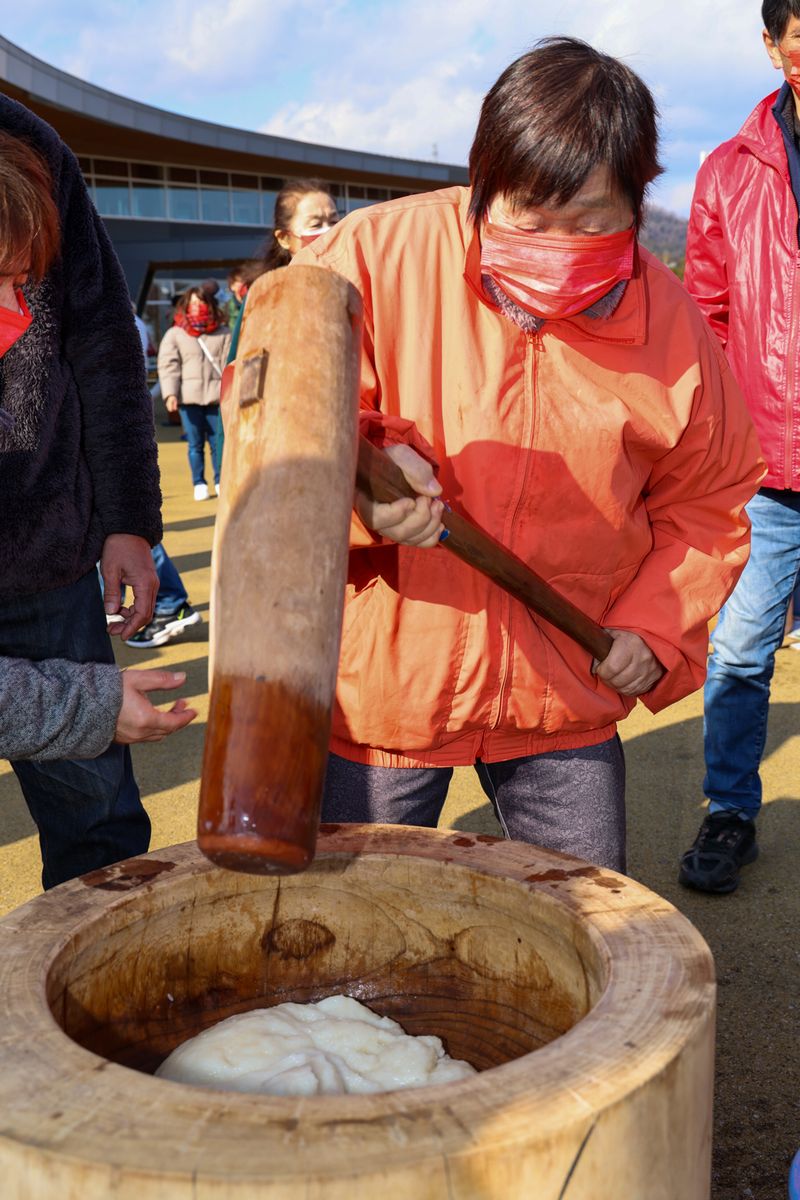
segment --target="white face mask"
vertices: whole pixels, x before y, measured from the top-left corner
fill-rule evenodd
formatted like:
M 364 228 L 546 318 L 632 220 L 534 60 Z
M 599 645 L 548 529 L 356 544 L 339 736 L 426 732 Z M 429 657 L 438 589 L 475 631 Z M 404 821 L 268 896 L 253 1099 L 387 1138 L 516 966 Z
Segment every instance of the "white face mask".
M 308 245 L 318 237 L 328 232 L 334 226 L 326 225 L 317 228 L 305 230 L 300 232 L 296 235 L 304 247 Z

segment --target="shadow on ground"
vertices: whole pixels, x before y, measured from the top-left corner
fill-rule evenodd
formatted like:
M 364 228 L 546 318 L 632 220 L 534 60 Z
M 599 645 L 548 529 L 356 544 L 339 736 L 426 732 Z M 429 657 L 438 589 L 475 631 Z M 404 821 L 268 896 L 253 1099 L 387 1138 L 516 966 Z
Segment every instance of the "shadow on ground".
M 174 533 L 213 527 L 215 523 L 215 514 L 208 514 L 210 515 L 189 519 L 166 521 L 164 524 L 165 536 L 171 532 Z
M 183 575 L 192 571 L 201 571 L 209 569 L 211 562 L 211 550 L 203 550 L 203 551 L 173 556 L 173 562 L 179 574 Z
M 702 933 L 714 953 L 719 983 L 713 1200 L 785 1200 L 790 1161 L 800 1146 L 800 897 L 797 882 L 797 856 L 800 845 L 800 779 L 790 781 L 796 786 L 765 804 L 759 822 L 760 860 L 744 870 L 739 890 L 730 896 L 712 896 L 686 890 L 677 883 L 678 859 L 693 840 L 702 819 L 702 719 L 698 717 L 626 739 L 629 871 L 633 877 L 672 902 Z M 799 732 L 796 705 L 779 703 L 771 705 L 766 758 Z M 454 820 L 457 829 L 495 834 L 500 831 L 489 801 Z

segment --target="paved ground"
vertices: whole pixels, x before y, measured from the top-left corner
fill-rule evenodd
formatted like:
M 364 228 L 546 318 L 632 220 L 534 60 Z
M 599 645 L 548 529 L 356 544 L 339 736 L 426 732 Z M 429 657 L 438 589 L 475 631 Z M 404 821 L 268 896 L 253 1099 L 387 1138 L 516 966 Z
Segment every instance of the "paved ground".
M 785 649 L 778 656 L 764 777 L 766 806 L 761 822 L 761 860 L 749 869 L 735 896 L 712 898 L 686 892 L 676 884 L 676 859 L 693 838 L 701 817 L 701 700 L 697 694 L 655 719 L 640 706 L 622 729 L 628 766 L 630 874 L 674 902 L 701 930 L 715 954 L 720 984 L 715 1157 L 713 1200 L 784 1200 L 789 1161 L 800 1145 L 800 893 L 796 873 L 800 847 L 800 743 L 797 702 L 800 698 L 800 652 Z M 206 712 L 207 624 L 190 629 L 183 640 L 153 651 L 135 652 L 123 646 L 118 656 L 123 665 L 166 665 L 187 670 L 185 693 L 201 711 L 194 725 L 165 744 L 134 749 L 136 772 L 154 825 L 153 848 L 190 839 L 194 835 L 197 789 Z M 175 430 L 160 429 L 165 496 L 166 546 L 187 584 L 191 601 L 207 621 L 210 551 L 216 502 L 193 502 L 184 447 Z M 0 913 L 34 896 L 39 888 L 38 850 L 34 830 L 11 771 L 0 763 Z M 471 770 L 458 770 L 441 824 L 482 832 L 499 832 Z

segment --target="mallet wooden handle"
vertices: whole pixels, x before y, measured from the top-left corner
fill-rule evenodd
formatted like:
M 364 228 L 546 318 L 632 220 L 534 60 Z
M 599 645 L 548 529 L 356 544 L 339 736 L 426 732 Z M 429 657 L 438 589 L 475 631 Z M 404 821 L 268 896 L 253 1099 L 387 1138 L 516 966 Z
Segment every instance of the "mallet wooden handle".
M 606 658 L 614 642 L 609 633 L 556 591 L 527 565 L 487 533 L 456 512 L 445 510 L 442 520 L 449 535 L 441 545 L 495 582 L 533 611 L 570 637 L 601 662 Z M 399 467 L 386 455 L 361 435 L 359 441 L 356 486 L 377 502 L 390 502 L 403 497 L 415 498 L 417 494 L 408 482 Z

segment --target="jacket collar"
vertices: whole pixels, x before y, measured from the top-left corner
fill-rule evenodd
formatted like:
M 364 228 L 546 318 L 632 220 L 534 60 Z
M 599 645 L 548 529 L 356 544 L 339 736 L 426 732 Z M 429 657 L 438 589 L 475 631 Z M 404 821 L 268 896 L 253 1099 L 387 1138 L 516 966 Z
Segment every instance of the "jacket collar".
M 634 261 L 634 272 L 617 307 L 609 317 L 595 318 L 582 314 L 566 319 L 545 322 L 541 335 L 553 334 L 568 340 L 570 336 L 567 330 L 600 343 L 643 344 L 646 335 L 647 313 L 646 291 L 642 273 L 641 260 L 637 243 Z M 464 188 L 458 207 L 459 222 L 464 246 L 464 278 L 469 288 L 487 308 L 508 319 L 486 294 L 482 286 L 480 260 L 480 240 L 477 227 L 468 214 L 471 192 L 469 188 Z
M 781 110 L 790 86 L 785 82 L 782 88 L 766 97 L 761 101 L 747 118 L 739 132 L 732 140 L 748 149 L 764 162 L 778 170 L 786 181 L 790 183 L 789 166 L 782 132 L 776 117 L 775 110 Z

